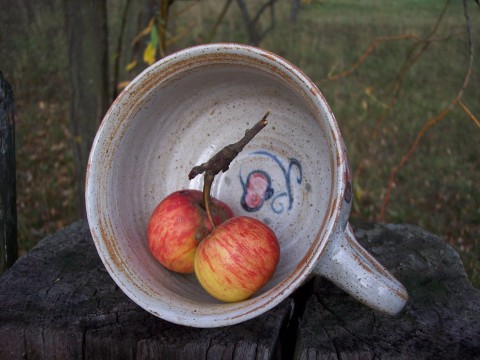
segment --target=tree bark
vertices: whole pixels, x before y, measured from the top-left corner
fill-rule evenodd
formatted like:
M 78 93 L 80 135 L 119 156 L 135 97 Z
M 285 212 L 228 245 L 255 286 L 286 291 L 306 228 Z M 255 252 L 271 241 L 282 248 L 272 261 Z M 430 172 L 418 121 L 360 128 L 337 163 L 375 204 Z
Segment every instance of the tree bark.
M 64 5 L 68 42 L 70 89 L 70 120 L 74 142 L 76 167 L 77 199 L 79 214 L 85 217 L 85 203 L 84 196 L 86 167 L 91 146 L 99 124 L 109 106 L 108 56 L 107 25 L 107 13 L 106 0 L 87 0 L 83 1 L 65 0 Z
M 253 16 L 251 14 L 246 4 L 245 0 L 237 0 L 237 4 L 242 14 L 242 16 L 248 35 L 248 44 L 255 46 L 259 46 L 261 42 L 268 33 L 273 29 L 275 25 L 275 21 L 274 6 L 277 0 L 269 0 L 265 1 Z M 266 10 L 270 10 L 270 24 L 266 28 L 262 30 L 259 25 L 259 21 L 263 14 Z
M 293 23 L 296 19 L 300 8 L 300 0 L 292 0 L 291 5 L 291 9 L 289 19 L 289 21 Z
M 0 175 L 0 274 L 12 265 L 17 258 L 18 247 L 17 244 L 17 225 L 16 202 L 16 176 L 15 153 L 15 118 L 13 92 L 11 87 L 8 82 L 4 79 L 0 70 Z

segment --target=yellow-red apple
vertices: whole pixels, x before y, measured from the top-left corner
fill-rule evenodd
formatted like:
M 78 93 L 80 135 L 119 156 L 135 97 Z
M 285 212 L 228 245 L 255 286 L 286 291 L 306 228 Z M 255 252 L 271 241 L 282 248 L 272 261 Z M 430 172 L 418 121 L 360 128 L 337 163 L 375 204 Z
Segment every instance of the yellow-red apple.
M 148 245 L 152 254 L 165 267 L 173 271 L 181 273 L 193 273 L 195 253 L 198 245 L 213 229 L 203 205 L 203 196 L 201 191 L 195 190 L 182 190 L 172 193 L 160 202 L 153 212 L 148 225 L 147 232 Z M 233 216 L 231 209 L 224 203 L 212 197 L 210 204 L 213 221 L 218 225 Z
M 273 231 L 264 223 L 251 217 L 239 216 L 230 219 L 217 226 L 198 246 L 195 257 L 195 273 L 200 283 L 207 292 L 218 299 L 227 302 L 235 302 L 247 299 L 251 296 L 270 280 L 277 266 L 280 255 L 280 250 L 277 238 Z

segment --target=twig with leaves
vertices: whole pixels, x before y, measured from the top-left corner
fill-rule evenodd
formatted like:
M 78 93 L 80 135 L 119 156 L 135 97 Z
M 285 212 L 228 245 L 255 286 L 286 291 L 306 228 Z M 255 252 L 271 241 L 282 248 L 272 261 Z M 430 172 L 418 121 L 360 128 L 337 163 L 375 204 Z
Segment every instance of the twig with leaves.
M 201 3 L 201 0 L 192 2 L 175 11 L 172 10 L 173 0 L 159 0 L 158 9 L 151 17 L 146 27 L 136 35 L 133 41 L 133 55 L 131 61 L 126 67 L 127 72 L 131 71 L 138 66 L 137 55 L 142 48 L 141 44 L 146 37 L 148 40 L 142 54 L 143 62 L 147 65 L 151 65 L 167 55 L 173 46 L 186 36 L 191 33 L 198 24 L 194 19 L 176 34 L 169 29 L 169 24 L 176 18 L 180 17 L 185 13 L 189 11 L 195 6 Z M 125 8 L 117 46 L 117 52 L 115 60 L 115 70 L 114 82 L 116 86 L 114 94 L 120 89 L 127 85 L 129 81 L 119 82 L 118 78 L 119 60 L 122 50 L 121 44 L 123 40 L 124 24 L 128 11 L 131 0 L 127 0 Z M 205 38 L 205 42 L 212 42 L 233 0 L 226 0 L 212 27 Z

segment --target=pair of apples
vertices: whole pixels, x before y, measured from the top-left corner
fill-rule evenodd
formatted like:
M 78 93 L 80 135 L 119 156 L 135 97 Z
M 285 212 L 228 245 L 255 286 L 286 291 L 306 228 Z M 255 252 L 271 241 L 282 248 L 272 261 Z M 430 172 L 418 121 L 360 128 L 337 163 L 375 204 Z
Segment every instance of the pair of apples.
M 165 267 L 175 272 L 186 274 L 194 272 L 202 287 L 212 296 L 222 301 L 229 302 L 241 301 L 249 298 L 271 278 L 279 261 L 280 249 L 276 235 L 266 224 L 252 217 L 242 216 L 235 217 L 228 204 L 211 197 L 209 217 L 204 205 L 203 192 L 196 190 L 181 190 L 173 193 L 160 202 L 153 212 L 147 228 L 147 237 L 150 250 L 156 259 Z

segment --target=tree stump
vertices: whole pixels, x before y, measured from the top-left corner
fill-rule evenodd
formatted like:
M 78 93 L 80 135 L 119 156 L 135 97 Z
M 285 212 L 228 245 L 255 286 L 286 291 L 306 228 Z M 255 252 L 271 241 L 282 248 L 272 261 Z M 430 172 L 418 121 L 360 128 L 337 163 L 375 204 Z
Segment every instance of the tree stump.
M 16 178 L 15 155 L 15 120 L 13 91 L 9 83 L 5 80 L 0 70 L 0 175 L 0 274 L 12 265 L 17 258 L 17 228 L 16 205 Z
M 395 317 L 384 315 L 367 308 L 322 278 L 315 279 L 312 289 L 312 294 L 307 301 L 299 327 L 295 358 L 304 360 L 323 359 L 480 359 L 480 291 L 474 288 L 468 279 L 458 254 L 439 238 L 417 227 L 404 225 L 376 225 L 359 229 L 355 233 L 360 243 L 387 267 L 408 290 L 410 299 L 402 313 Z
M 472 287 L 466 276 L 458 254 L 439 238 L 417 227 L 402 225 L 379 225 L 357 228 L 356 233 L 361 243 L 398 277 L 410 293 L 410 300 L 405 309 L 395 317 L 387 316 L 366 308 L 323 278 L 314 278 L 299 289 L 288 299 L 270 311 L 252 320 L 229 327 L 200 329 L 176 325 L 155 317 L 139 307 L 123 294 L 107 273 L 97 254 L 86 222 L 81 220 L 45 239 L 0 277 L 0 359 L 276 359 L 471 359 L 480 358 L 480 291 Z
M 290 301 L 286 301 L 265 315 L 242 324 L 224 328 L 202 329 L 179 326 L 160 319 L 143 310 L 129 299 L 116 285 L 106 271 L 98 256 L 86 222 L 80 221 L 44 240 L 29 253 L 18 260 L 14 267 L 0 278 L 0 359 L 124 359 L 267 359 L 273 357 L 282 325 L 291 309 Z

